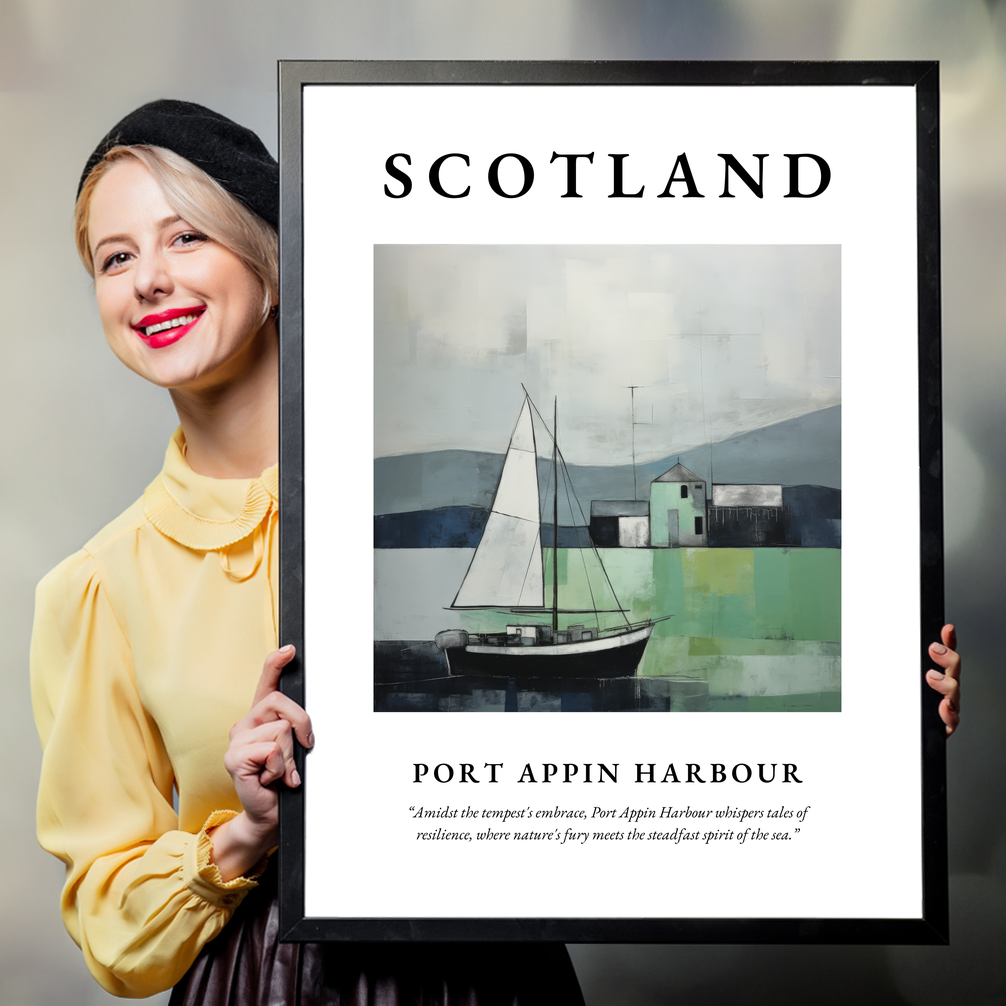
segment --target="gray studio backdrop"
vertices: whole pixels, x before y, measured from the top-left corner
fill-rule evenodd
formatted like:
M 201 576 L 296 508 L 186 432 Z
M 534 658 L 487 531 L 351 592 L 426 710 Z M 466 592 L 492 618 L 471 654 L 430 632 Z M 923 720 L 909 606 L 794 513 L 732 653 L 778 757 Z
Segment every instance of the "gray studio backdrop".
M 0 7 L 0 221 L 4 317 L 0 327 L 0 485 L 0 617 L 3 621 L 0 673 L 5 714 L 0 737 L 4 825 L 0 832 L 0 1003 L 10 1006 L 107 1002 L 62 928 L 57 907 L 61 868 L 34 843 L 33 812 L 40 752 L 30 713 L 27 662 L 33 587 L 41 575 L 136 498 L 158 469 L 174 419 L 167 396 L 124 370 L 104 345 L 88 279 L 75 257 L 69 224 L 78 172 L 95 142 L 124 112 L 149 99 L 171 96 L 201 101 L 255 128 L 276 149 L 275 62 L 280 58 L 941 59 L 948 616 L 959 625 L 966 657 L 964 720 L 949 756 L 950 849 L 953 945 L 949 948 L 573 947 L 588 1004 L 817 1002 L 986 1004 L 1006 1002 L 1006 789 L 1004 766 L 1006 685 L 997 639 L 1001 622 L 1006 454 L 1006 358 L 1006 4 L 990 0 L 548 0 L 368 0 L 163 0 L 158 4 L 120 0 L 4 0 Z M 847 653 L 845 659 L 870 664 L 870 653 Z M 863 821 L 862 841 L 870 842 L 870 823 Z

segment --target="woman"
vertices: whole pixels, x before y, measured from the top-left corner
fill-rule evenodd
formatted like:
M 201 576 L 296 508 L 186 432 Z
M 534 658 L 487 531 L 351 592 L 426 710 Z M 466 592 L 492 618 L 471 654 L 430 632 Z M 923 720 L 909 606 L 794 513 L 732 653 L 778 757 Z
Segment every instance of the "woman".
M 63 918 L 98 983 L 118 996 L 147 996 L 176 985 L 172 1003 L 339 1003 L 348 1001 L 583 1004 L 574 973 L 563 946 L 279 945 L 270 852 L 277 843 L 277 785 L 299 786 L 292 745 L 313 745 L 310 717 L 276 689 L 281 670 L 294 655 L 291 646 L 276 650 L 278 388 L 277 271 L 278 170 L 255 134 L 198 105 L 162 100 L 140 108 L 113 127 L 87 163 L 78 192 L 76 234 L 79 254 L 92 276 L 106 340 L 126 367 L 170 392 L 181 423 L 168 447 L 164 468 L 139 500 L 45 578 L 38 589 L 32 649 L 33 703 L 44 752 L 38 809 L 39 841 L 66 864 Z

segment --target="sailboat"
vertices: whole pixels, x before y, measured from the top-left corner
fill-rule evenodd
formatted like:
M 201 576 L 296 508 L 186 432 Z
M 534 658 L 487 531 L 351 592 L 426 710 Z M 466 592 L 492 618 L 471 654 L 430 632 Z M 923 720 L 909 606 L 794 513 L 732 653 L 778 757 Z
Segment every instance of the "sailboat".
M 558 463 L 563 464 L 556 440 L 554 423 L 552 435 L 553 537 L 551 609 L 545 606 L 545 571 L 541 527 L 541 503 L 531 399 L 525 389 L 522 406 L 513 431 L 487 523 L 461 586 L 449 610 L 507 610 L 516 616 L 503 632 L 474 632 L 458 629 L 441 630 L 435 637 L 436 646 L 445 653 L 451 675 L 559 678 L 598 678 L 634 676 L 657 620 L 631 622 L 616 596 L 614 608 L 569 609 L 560 607 L 558 576 Z M 619 614 L 622 623 L 613 628 L 601 628 L 600 613 Z M 527 616 L 551 611 L 551 625 L 535 621 Z M 611 596 L 614 592 L 597 550 L 593 549 Z M 584 616 L 593 616 L 594 625 L 587 625 Z M 560 614 L 567 624 L 560 630 Z

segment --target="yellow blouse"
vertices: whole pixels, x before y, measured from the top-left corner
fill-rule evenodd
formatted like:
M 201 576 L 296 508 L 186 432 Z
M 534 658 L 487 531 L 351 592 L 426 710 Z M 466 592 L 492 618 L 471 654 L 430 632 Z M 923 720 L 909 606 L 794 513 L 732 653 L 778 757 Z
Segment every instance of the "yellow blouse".
M 67 865 L 61 902 L 64 921 L 96 980 L 112 994 L 142 998 L 171 987 L 183 976 L 204 944 L 218 934 L 255 881 L 243 877 L 225 883 L 209 858 L 211 845 L 205 831 L 241 810 L 223 761 L 230 727 L 248 712 L 265 655 L 276 646 L 278 586 L 278 468 L 272 467 L 255 480 L 218 480 L 194 474 L 184 459 L 184 440 L 179 429 L 170 441 L 163 469 L 138 502 L 45 577 L 38 586 L 31 654 L 32 693 L 36 722 L 44 750 L 37 814 L 39 843 Z

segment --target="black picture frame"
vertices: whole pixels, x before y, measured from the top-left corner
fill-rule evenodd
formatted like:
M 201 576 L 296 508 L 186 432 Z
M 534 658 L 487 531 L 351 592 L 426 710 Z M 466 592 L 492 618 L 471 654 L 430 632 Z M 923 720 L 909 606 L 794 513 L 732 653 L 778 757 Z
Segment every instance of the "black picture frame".
M 305 810 L 312 793 L 311 759 L 298 749 L 297 759 L 304 785 L 296 791 L 282 790 L 279 860 L 281 932 L 287 941 L 487 941 L 875 944 L 936 944 L 948 942 L 948 904 L 944 728 L 936 712 L 939 698 L 924 683 L 928 642 L 938 639 L 943 620 L 943 517 L 941 435 L 939 143 L 939 74 L 936 62 L 618 62 L 282 61 L 279 66 L 281 197 L 280 220 L 281 446 L 281 574 L 280 641 L 296 643 L 299 653 L 282 678 L 283 691 L 311 711 L 309 672 L 311 654 L 305 647 L 305 609 L 304 478 L 302 99 L 307 86 L 383 85 L 519 87 L 527 85 L 598 85 L 790 87 L 913 87 L 916 117 L 918 292 L 918 360 L 921 611 L 918 657 L 922 718 L 919 728 L 922 796 L 918 836 L 922 851 L 922 904 L 918 918 L 443 918 L 313 917 L 305 914 Z M 352 869 L 354 864 L 332 863 L 332 869 Z

